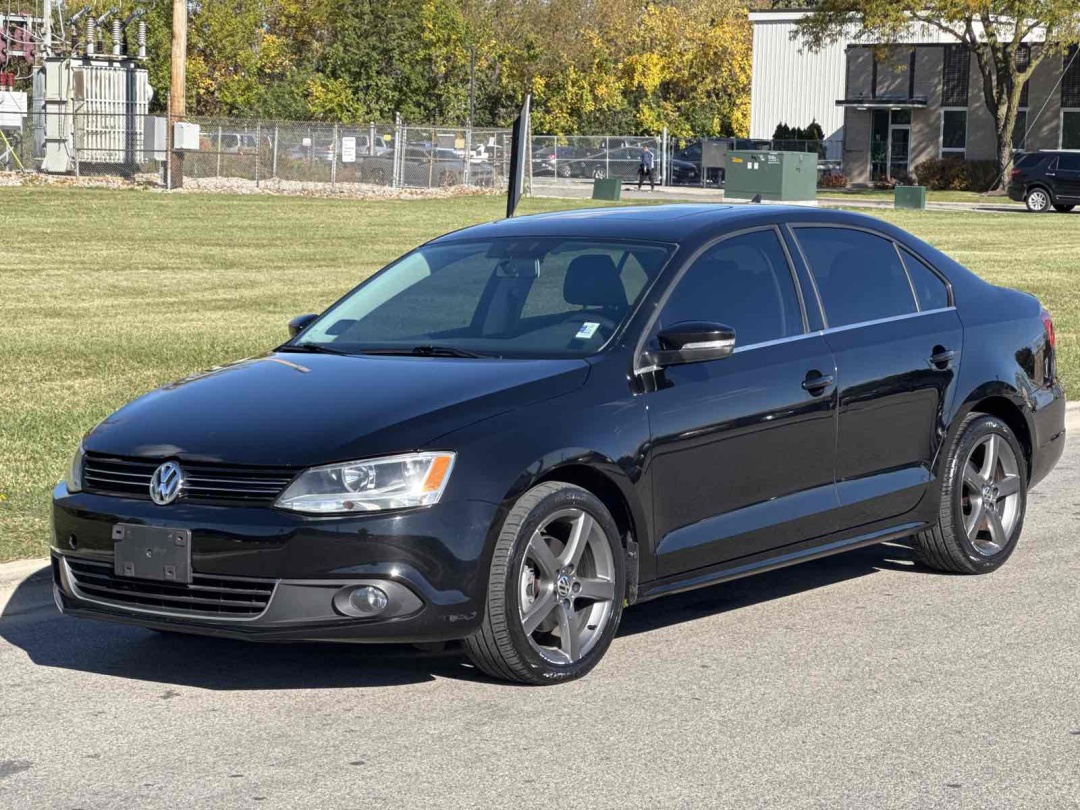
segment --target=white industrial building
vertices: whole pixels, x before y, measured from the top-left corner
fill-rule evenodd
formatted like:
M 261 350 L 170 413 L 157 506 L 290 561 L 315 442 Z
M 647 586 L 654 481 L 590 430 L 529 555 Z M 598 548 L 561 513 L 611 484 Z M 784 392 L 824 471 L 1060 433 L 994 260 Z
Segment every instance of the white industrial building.
M 847 50 L 850 45 L 866 43 L 854 37 L 840 39 L 816 52 L 808 51 L 794 35 L 797 23 L 808 12 L 799 10 L 768 10 L 749 13 L 753 34 L 750 137 L 754 139 L 771 139 L 778 123 L 804 128 L 816 119 L 826 136 L 826 160 L 840 161 L 842 157 L 845 111 L 836 101 L 846 97 Z M 944 33 L 921 26 L 914 26 L 908 41 L 924 43 L 936 43 L 949 41 Z

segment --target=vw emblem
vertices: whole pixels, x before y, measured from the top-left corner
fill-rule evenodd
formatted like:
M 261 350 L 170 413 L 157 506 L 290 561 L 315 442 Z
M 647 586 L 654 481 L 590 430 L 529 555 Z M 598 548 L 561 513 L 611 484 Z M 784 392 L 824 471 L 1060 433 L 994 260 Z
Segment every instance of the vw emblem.
M 572 582 L 569 576 L 562 574 L 556 581 L 556 591 L 559 598 L 564 599 L 570 596 L 572 591 Z
M 168 505 L 177 499 L 181 494 L 184 483 L 184 476 L 182 468 L 175 462 L 170 461 L 159 466 L 152 475 L 149 489 L 152 500 L 159 505 Z

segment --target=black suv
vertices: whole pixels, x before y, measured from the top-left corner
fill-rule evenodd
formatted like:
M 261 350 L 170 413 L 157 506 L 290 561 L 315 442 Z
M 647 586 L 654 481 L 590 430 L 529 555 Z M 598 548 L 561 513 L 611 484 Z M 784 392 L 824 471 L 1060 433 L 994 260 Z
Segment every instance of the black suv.
M 1052 209 L 1063 213 L 1071 211 L 1080 200 L 1080 151 L 1043 151 L 1023 155 L 1018 158 L 1012 171 L 1007 193 L 1011 199 L 1025 202 L 1029 211 L 1040 213 Z

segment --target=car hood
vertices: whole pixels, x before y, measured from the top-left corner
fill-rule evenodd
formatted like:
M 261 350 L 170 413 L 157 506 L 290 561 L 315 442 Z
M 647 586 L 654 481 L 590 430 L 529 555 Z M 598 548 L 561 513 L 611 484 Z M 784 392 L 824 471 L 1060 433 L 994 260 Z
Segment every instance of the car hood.
M 518 360 L 377 356 L 341 356 L 294 353 L 271 353 L 199 373 L 163 387 L 128 404 L 96 427 L 84 440 L 87 451 L 129 457 L 166 458 L 244 465 L 306 466 L 421 449 L 442 435 L 496 415 L 564 394 L 583 385 L 590 365 L 581 359 Z

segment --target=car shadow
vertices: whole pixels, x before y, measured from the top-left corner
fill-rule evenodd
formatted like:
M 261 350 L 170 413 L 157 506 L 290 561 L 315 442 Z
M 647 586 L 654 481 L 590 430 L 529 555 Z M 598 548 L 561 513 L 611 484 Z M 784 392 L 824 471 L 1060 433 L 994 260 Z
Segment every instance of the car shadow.
M 53 607 L 41 608 L 42 592 L 50 574 L 47 570 L 21 584 L 0 616 L 0 638 L 23 651 L 35 665 L 169 685 L 228 691 L 355 688 L 416 684 L 442 678 L 475 681 L 488 680 L 468 664 L 459 645 L 421 650 L 413 646 L 311 643 L 295 644 L 253 643 L 185 634 L 166 634 L 112 622 L 80 620 L 60 615 Z M 883 571 L 929 571 L 916 563 L 909 547 L 891 542 L 659 600 L 631 608 L 624 614 L 619 636 L 631 636 L 751 606 Z

